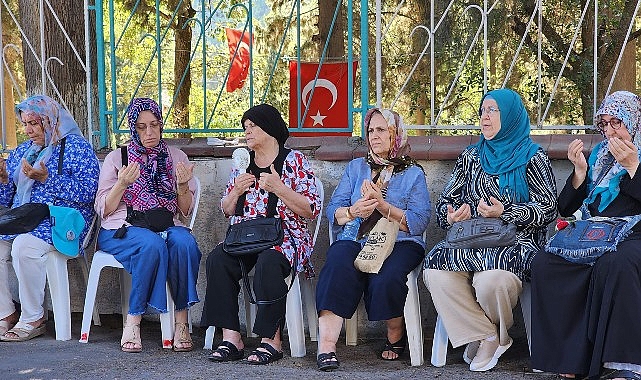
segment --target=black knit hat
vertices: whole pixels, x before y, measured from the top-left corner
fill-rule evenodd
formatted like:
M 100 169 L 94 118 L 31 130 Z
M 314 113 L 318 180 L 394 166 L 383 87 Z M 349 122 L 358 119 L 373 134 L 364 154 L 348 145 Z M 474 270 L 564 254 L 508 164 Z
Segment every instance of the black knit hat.
M 286 124 L 278 110 L 269 104 L 261 104 L 252 107 L 244 113 L 241 119 L 241 125 L 245 130 L 244 122 L 248 119 L 258 126 L 269 135 L 275 138 L 280 145 L 283 146 L 289 136 L 289 132 Z

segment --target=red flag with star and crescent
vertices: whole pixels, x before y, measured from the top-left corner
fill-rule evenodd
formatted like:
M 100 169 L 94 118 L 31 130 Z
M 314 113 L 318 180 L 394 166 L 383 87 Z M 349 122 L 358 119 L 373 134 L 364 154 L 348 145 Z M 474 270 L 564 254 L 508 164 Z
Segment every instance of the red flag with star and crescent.
M 238 89 L 242 88 L 248 75 L 250 63 L 250 54 L 249 50 L 250 34 L 241 30 L 225 28 L 230 55 L 231 67 L 226 85 L 226 92 L 232 92 Z M 237 48 L 238 46 L 238 53 L 234 56 Z
M 300 79 L 301 85 L 301 117 L 305 116 L 302 124 L 302 128 L 322 128 L 328 130 L 324 132 L 317 132 L 291 131 L 293 136 L 325 135 L 330 136 L 350 136 L 352 132 L 331 132 L 331 128 L 348 128 L 348 62 L 337 62 L 335 63 L 324 63 L 321 67 L 319 75 L 314 87 L 314 81 L 319 63 L 300 63 L 301 75 Z M 298 98 L 297 89 L 297 61 L 290 61 L 289 67 L 290 73 L 290 91 L 289 124 L 290 128 L 297 128 L 298 124 L 297 102 Z M 357 62 L 353 62 L 353 75 L 355 76 Z M 305 115 L 306 108 L 308 108 L 307 114 Z

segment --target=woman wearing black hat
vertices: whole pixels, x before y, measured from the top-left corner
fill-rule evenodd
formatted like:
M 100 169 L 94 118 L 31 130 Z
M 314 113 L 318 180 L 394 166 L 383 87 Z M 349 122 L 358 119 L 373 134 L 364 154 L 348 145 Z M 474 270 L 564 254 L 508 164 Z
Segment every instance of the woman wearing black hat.
M 263 251 L 258 254 L 241 256 L 246 271 L 255 270 L 253 289 L 256 298 L 259 302 L 253 332 L 262 338 L 259 347 L 250 353 L 246 361 L 251 364 L 267 364 L 283 357 L 280 332 L 284 326 L 287 286 L 284 280 L 292 272 L 292 265 L 299 272 L 312 270 L 309 260 L 312 250 L 312 239 L 307 227 L 307 220 L 316 217 L 320 211 L 320 201 L 312 169 L 307 159 L 301 152 L 285 148 L 284 144 L 290 134 L 280 112 L 270 105 L 261 104 L 246 111 L 241 120 L 248 147 L 251 151 L 250 165 L 244 173 L 237 168 L 233 169 L 220 206 L 227 217 L 231 217 L 231 224 L 268 215 L 269 204 L 277 201 L 274 216 L 283 220 L 284 238 L 282 244 Z M 244 357 L 244 344 L 241 337 L 238 309 L 239 282 L 243 275 L 239 258 L 227 254 L 220 243 L 209 255 L 207 262 L 207 286 L 203 320 L 206 325 L 222 328 L 223 340 L 208 358 L 217 362 L 240 360 Z M 268 304 L 261 304 L 260 301 L 276 301 Z

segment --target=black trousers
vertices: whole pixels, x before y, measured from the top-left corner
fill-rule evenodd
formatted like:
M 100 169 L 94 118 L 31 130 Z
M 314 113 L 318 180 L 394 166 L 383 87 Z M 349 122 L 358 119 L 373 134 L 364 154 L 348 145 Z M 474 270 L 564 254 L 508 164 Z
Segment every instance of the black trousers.
M 237 257 L 233 257 L 223 251 L 221 243 L 208 256 L 206 264 L 207 284 L 203 317 L 202 321 L 204 325 L 240 331 L 238 296 L 241 286 L 239 282 L 242 278 L 242 273 L 240 263 Z M 255 255 L 243 256 L 243 261 L 248 272 L 253 268 L 255 269 L 253 288 L 256 300 L 265 301 L 278 299 L 288 292 L 288 286 L 284 280 L 291 272 L 291 265 L 281 252 L 270 249 Z M 252 332 L 262 337 L 273 339 L 277 330 L 284 327 L 284 319 L 286 307 L 286 298 L 271 305 L 258 305 L 256 318 Z

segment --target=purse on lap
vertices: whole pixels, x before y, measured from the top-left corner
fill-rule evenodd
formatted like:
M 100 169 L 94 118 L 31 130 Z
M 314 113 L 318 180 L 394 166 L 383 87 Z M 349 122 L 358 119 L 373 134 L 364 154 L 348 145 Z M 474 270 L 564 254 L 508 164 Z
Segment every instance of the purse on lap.
M 455 222 L 447 231 L 445 242 L 445 247 L 449 248 L 466 249 L 474 249 L 509 246 L 516 244 L 516 226 L 512 223 L 506 222 L 499 218 L 490 218 L 478 217 L 476 218 Z

